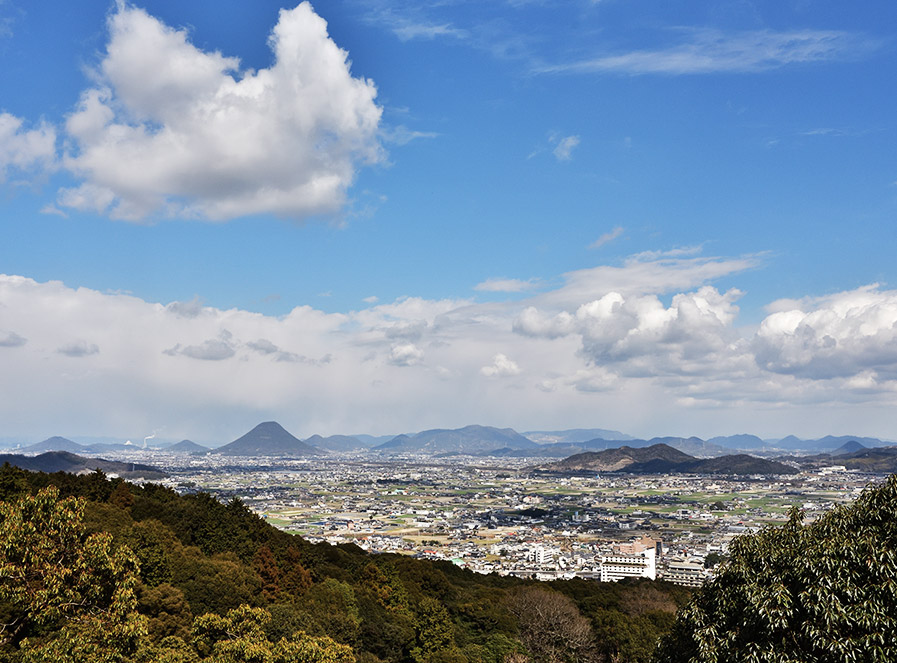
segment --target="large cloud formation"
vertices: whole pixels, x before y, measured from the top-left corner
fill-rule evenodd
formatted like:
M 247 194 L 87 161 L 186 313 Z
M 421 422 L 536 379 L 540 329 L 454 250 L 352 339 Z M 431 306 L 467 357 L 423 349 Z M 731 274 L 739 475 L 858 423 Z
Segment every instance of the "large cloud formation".
M 188 32 L 168 27 L 142 10 L 123 4 L 109 17 L 109 43 L 97 71 L 97 85 L 83 92 L 77 109 L 69 116 L 65 127 L 75 146 L 64 160 L 65 167 L 84 180 L 80 186 L 59 191 L 60 206 L 111 214 L 116 219 L 139 220 L 152 216 L 178 216 L 222 220 L 264 212 L 295 219 L 336 213 L 342 208 L 359 164 L 376 162 L 383 158 L 377 132 L 382 110 L 375 104 L 376 90 L 372 81 L 352 76 L 347 56 L 328 36 L 326 22 L 305 2 L 291 10 L 282 10 L 268 41 L 275 59 L 270 68 L 243 72 L 239 59 L 201 50 L 190 43 Z
M 806 433 L 850 432 L 883 435 L 897 401 L 897 292 L 873 286 L 813 299 L 772 302 L 767 317 L 755 328 L 738 327 L 738 289 L 721 292 L 709 282 L 723 274 L 732 277 L 756 264 L 745 258 L 678 257 L 638 255 L 620 267 L 598 267 L 567 274 L 561 287 L 518 301 L 478 303 L 468 299 L 431 300 L 409 297 L 345 313 L 327 313 L 302 305 L 281 317 L 204 306 L 200 300 L 163 304 L 15 276 L 0 276 L 0 354 L 2 358 L 0 416 L 8 431 L 31 430 L 50 413 L 55 426 L 44 433 L 97 433 L 168 426 L 170 434 L 226 441 L 229 435 L 264 418 L 276 418 L 299 433 L 396 432 L 477 422 L 535 428 L 606 425 L 640 434 L 750 431 L 760 434 Z
M 796 302 L 784 301 L 773 304 L 774 312 L 764 320 L 753 341 L 758 364 L 766 370 L 813 379 L 864 376 L 877 379 L 897 380 L 897 291 L 883 291 L 873 285 L 853 291 L 838 293 L 827 297 Z
M 552 339 L 571 334 L 579 335 L 582 341 L 582 354 L 595 365 L 612 366 L 623 375 L 646 376 L 662 374 L 699 375 L 707 371 L 720 370 L 722 361 L 728 362 L 742 353 L 741 344 L 732 325 L 739 309 L 734 303 L 741 293 L 734 289 L 722 294 L 710 286 L 704 286 L 695 292 L 675 294 L 669 307 L 665 307 L 656 295 L 626 296 L 613 291 L 600 298 L 581 305 L 574 314 L 563 311 L 551 317 L 546 316 L 530 305 L 514 321 L 514 330 L 523 335 Z
M 566 274 L 562 286 L 523 299 L 481 303 L 468 299 L 429 300 L 413 296 L 345 313 L 327 313 L 302 305 L 279 317 L 206 306 L 199 300 L 163 304 L 15 276 L 0 276 L 0 354 L 2 358 L 0 414 L 8 432 L 31 430 L 51 412 L 54 425 L 45 434 L 107 433 L 168 427 L 169 434 L 219 441 L 264 418 L 276 418 L 299 433 L 396 432 L 477 422 L 535 428 L 606 425 L 640 434 L 750 431 L 759 434 L 851 432 L 884 435 L 897 401 L 897 292 L 874 285 L 824 297 L 770 303 L 767 317 L 754 328 L 738 327 L 738 289 L 718 290 L 711 281 L 724 275 L 731 279 L 757 264 L 752 259 L 642 254 L 617 267 L 600 266 Z

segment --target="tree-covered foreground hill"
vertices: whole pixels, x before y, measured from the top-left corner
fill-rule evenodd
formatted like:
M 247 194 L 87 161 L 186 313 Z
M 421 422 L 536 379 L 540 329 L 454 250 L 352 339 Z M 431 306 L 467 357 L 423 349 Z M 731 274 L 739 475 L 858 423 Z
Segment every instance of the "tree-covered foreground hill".
M 657 663 L 822 663 L 873 662 L 888 663 L 897 661 L 897 475 L 892 475 L 882 486 L 868 490 L 853 504 L 837 508 L 810 525 L 802 526 L 800 513 L 795 509 L 787 526 L 767 529 L 755 535 L 740 537 L 733 543 L 729 560 L 721 566 L 715 578 L 698 591 L 689 605 L 680 612 L 674 627 L 657 648 Z
M 6 466 L 0 469 L 0 661 L 134 663 L 406 663 L 564 663 L 649 660 L 656 640 L 672 626 L 676 609 L 689 599 L 687 589 L 648 580 L 605 584 L 592 581 L 537 582 L 473 574 L 448 563 L 434 563 L 396 555 L 368 555 L 354 545 L 313 544 L 269 526 L 238 501 L 222 504 L 206 494 L 181 496 L 158 485 L 136 486 L 98 474 L 86 476 L 31 473 Z
M 354 546 L 313 545 L 267 525 L 237 500 L 225 505 L 204 494 L 181 496 L 155 485 L 138 487 L 97 474 L 84 477 L 30 473 L 6 466 L 0 469 L 0 661 L 134 663 L 337 663 L 555 663 L 648 661 L 660 635 L 654 660 L 664 663 L 897 661 L 897 477 L 865 493 L 855 504 L 838 509 L 805 527 L 796 511 L 788 525 L 737 539 L 719 573 L 674 617 L 675 610 L 690 598 L 684 589 L 650 580 L 609 584 L 586 581 L 543 583 L 472 574 L 446 563 L 432 563 L 394 555 L 368 555 Z

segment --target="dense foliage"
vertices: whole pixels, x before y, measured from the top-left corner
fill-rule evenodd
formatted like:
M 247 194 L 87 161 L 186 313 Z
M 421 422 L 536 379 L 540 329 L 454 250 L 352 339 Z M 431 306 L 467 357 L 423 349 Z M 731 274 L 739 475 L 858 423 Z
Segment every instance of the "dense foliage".
M 566 663 L 600 661 L 648 661 L 656 639 L 672 626 L 676 608 L 688 601 L 687 589 L 647 580 L 609 584 L 580 580 L 546 583 L 474 574 L 448 563 L 434 563 L 396 555 L 369 555 L 353 545 L 312 544 L 268 525 L 236 500 L 224 505 L 205 493 L 182 496 L 157 485 L 136 486 L 95 473 L 87 476 L 31 473 L 4 465 L 0 477 L 0 661 L 100 661 L 190 663 L 328 663 L 338 661 L 365 663 Z
M 113 547 L 111 535 L 105 534 L 86 535 L 81 524 L 83 502 L 72 498 L 60 501 L 57 489 L 51 487 L 11 504 L 0 503 L 0 601 L 2 606 L 4 643 L 17 650 L 25 661 L 115 661 L 116 653 L 132 651 L 144 630 L 143 620 L 139 617 L 134 589 L 137 581 L 135 560 L 127 549 Z
M 897 661 L 897 476 L 891 476 L 882 486 L 867 490 L 853 505 L 840 507 L 807 526 L 802 525 L 800 511 L 794 510 L 788 525 L 737 538 L 714 579 L 705 585 L 679 615 L 675 626 L 658 648 L 656 660 L 660 663 L 786 663 L 829 663 L 852 661 Z

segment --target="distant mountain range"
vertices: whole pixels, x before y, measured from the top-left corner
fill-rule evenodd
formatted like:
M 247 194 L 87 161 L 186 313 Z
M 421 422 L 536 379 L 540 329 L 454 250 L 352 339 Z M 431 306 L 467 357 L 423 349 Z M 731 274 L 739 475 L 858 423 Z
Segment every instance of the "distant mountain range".
M 300 440 L 284 429 L 279 423 L 271 421 L 261 423 L 244 435 L 230 443 L 216 449 L 215 453 L 233 456 L 283 456 L 296 457 L 320 455 L 325 452 Z
M 436 429 L 424 431 L 413 435 L 399 435 L 387 442 L 374 447 L 373 451 L 388 453 L 445 453 L 454 452 L 468 454 L 476 454 L 499 449 L 538 449 L 539 445 L 509 428 L 501 429 L 487 426 L 471 425 L 458 429 Z
M 95 458 L 87 458 L 65 451 L 49 451 L 36 456 L 26 456 L 15 454 L 0 454 L 0 464 L 6 463 L 26 470 L 50 473 L 62 471 L 71 473 L 90 472 L 98 469 L 107 474 L 114 474 L 127 479 L 139 478 L 150 479 L 158 479 L 169 476 L 164 472 L 152 466 L 133 463 L 128 463 Z
M 609 441 L 625 441 L 635 439 L 631 436 L 618 431 L 596 428 L 589 429 L 574 429 L 555 431 L 531 431 L 523 432 L 522 435 L 532 441 L 542 445 L 561 444 L 568 444 L 573 445 L 599 439 Z
M 561 461 L 540 466 L 539 471 L 557 473 L 584 472 L 624 472 L 638 474 L 665 474 L 669 473 L 750 475 L 791 474 L 795 472 L 794 468 L 782 463 L 742 454 L 730 455 L 700 460 L 663 442 L 646 447 L 635 447 L 626 446 L 602 451 L 577 454 Z
M 166 451 L 178 453 L 205 453 L 210 451 L 209 448 L 198 444 L 188 439 L 185 439 L 177 443 L 166 448 Z
M 369 446 L 354 436 L 338 435 L 334 435 L 327 437 L 323 437 L 320 435 L 313 435 L 305 440 L 305 444 L 324 450 L 338 452 L 351 452 L 355 451 L 366 450 Z
M 831 453 L 808 456 L 796 456 L 788 458 L 789 462 L 795 462 L 805 469 L 815 469 L 827 466 L 838 465 L 843 466 L 849 470 L 877 473 L 897 473 L 897 446 L 878 447 L 874 448 L 857 447 L 858 442 L 852 440 Z
M 868 447 L 855 440 L 850 440 L 844 444 L 833 451 L 832 451 L 830 455 L 835 456 L 849 454 L 864 450 Z
M 365 434 L 354 434 L 350 436 L 358 440 L 366 447 L 373 447 L 388 441 L 397 436 L 395 434 L 387 435 L 381 435 L 377 436 Z
M 618 431 L 598 428 L 518 432 L 510 428 L 472 425 L 457 429 L 434 429 L 393 436 L 348 435 L 312 436 L 303 441 L 289 433 L 278 422 L 264 422 L 242 437 L 216 449 L 216 453 L 234 456 L 305 456 L 330 453 L 423 454 L 427 455 L 452 454 L 504 457 L 532 457 L 563 458 L 580 453 L 607 450 L 623 447 L 642 448 L 663 444 L 695 457 L 708 458 L 744 453 L 770 458 L 792 454 L 820 454 L 843 455 L 865 448 L 881 448 L 890 444 L 876 438 L 857 436 L 830 436 L 804 440 L 791 435 L 781 439 L 765 439 L 749 434 L 713 437 L 706 440 L 696 437 L 677 437 L 673 436 L 638 439 Z M 98 454 L 143 450 L 142 446 L 131 443 L 99 443 L 84 445 L 63 437 L 56 436 L 30 446 L 14 448 L 16 453 L 34 454 L 57 450 L 80 454 Z M 155 448 L 176 453 L 206 453 L 210 449 L 186 439 L 175 444 L 165 441 Z
M 883 447 L 885 448 L 862 449 L 835 456 L 833 461 L 837 464 L 843 465 L 848 469 L 853 469 L 870 472 L 887 473 L 897 472 L 897 447 Z
M 133 443 L 99 443 L 88 445 L 80 444 L 69 439 L 59 436 L 54 436 L 40 442 L 24 447 L 16 449 L 16 451 L 29 454 L 34 453 L 43 453 L 49 451 L 65 451 L 76 454 L 93 453 L 107 453 L 111 451 L 126 451 L 139 449 L 143 448 Z
M 646 440 L 640 439 L 632 439 L 625 441 L 595 439 L 575 445 L 586 451 L 617 448 L 625 445 L 632 448 L 642 448 L 660 444 L 666 444 L 678 450 L 697 457 L 714 457 L 730 455 L 734 452 L 755 452 L 767 457 L 773 457 L 783 455 L 789 452 L 808 453 L 833 453 L 839 449 L 846 451 L 854 448 L 850 443 L 859 444 L 865 447 L 886 447 L 888 443 L 876 438 L 853 436 L 827 436 L 817 439 L 802 440 L 793 436 L 777 440 L 764 440 L 754 435 L 740 434 L 731 436 L 715 437 L 706 440 L 696 437 L 657 437 Z
M 811 451 L 828 452 L 833 451 L 850 442 L 856 442 L 866 447 L 880 447 L 887 446 L 887 443 L 877 438 L 857 436 L 833 436 L 829 435 L 817 439 L 803 440 L 791 435 L 776 441 L 767 441 L 770 447 L 778 449 L 793 451 Z
M 27 453 L 42 453 L 50 451 L 63 451 L 73 453 L 85 452 L 88 448 L 68 439 L 60 436 L 53 436 L 41 442 L 26 447 L 20 450 Z
M 26 454 L 38 454 L 50 451 L 64 451 L 76 454 L 101 454 L 113 451 L 117 452 L 143 450 L 143 446 L 132 443 L 104 443 L 82 444 L 61 436 L 54 436 L 40 442 L 23 447 L 19 447 L 13 450 Z M 208 452 L 209 448 L 197 444 L 189 440 L 183 440 L 178 443 L 166 446 L 154 447 L 155 450 L 163 449 L 169 451 L 187 453 Z

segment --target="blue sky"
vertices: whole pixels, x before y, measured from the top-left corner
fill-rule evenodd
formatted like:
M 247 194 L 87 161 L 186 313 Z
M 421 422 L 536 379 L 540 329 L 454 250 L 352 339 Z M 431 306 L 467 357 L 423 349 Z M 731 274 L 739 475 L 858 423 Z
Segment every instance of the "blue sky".
M 263 418 L 276 418 L 298 435 L 357 432 L 388 433 L 478 422 L 526 429 L 600 426 L 640 435 L 753 433 L 774 436 L 855 432 L 897 438 L 890 417 L 897 392 L 897 305 L 894 220 L 897 209 L 897 133 L 894 120 L 897 7 L 893 3 L 596 1 L 417 2 L 350 0 L 294 6 L 271 2 L 28 3 L 4 0 L 0 5 L 0 351 L 7 436 L 159 434 L 225 441 Z

